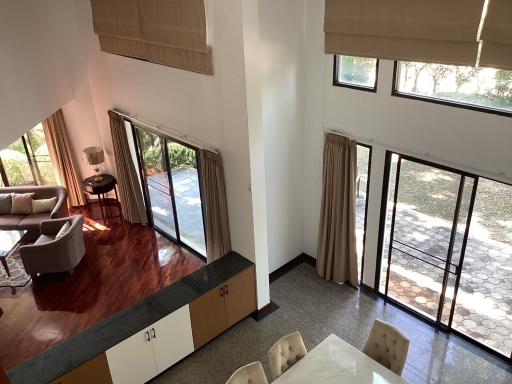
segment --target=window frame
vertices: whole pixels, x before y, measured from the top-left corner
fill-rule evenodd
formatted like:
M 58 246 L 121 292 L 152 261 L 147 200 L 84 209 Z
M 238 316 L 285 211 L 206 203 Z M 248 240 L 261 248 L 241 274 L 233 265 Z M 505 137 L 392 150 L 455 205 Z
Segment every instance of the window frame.
M 378 88 L 379 63 L 380 60 L 377 58 L 375 58 L 376 62 L 376 66 L 375 71 L 376 71 L 375 78 L 375 82 L 373 87 L 369 87 L 338 81 L 337 75 L 338 71 L 339 56 L 343 55 L 334 54 L 333 69 L 333 86 L 358 90 L 369 92 L 376 93 Z M 345 55 L 348 56 L 350 55 Z
M 436 104 L 481 112 L 508 117 L 512 117 L 512 111 L 507 111 L 505 110 L 471 104 L 455 101 L 427 96 L 418 95 L 400 91 L 398 90 L 399 72 L 398 60 L 394 60 L 394 64 L 392 86 L 391 96 L 427 102 Z

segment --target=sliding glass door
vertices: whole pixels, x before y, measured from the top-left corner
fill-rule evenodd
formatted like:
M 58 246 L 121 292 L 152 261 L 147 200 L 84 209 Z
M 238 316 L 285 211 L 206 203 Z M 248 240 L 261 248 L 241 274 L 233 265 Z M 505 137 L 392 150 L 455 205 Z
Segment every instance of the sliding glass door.
M 134 131 L 146 201 L 151 222 L 156 229 L 179 243 L 187 246 L 204 256 L 206 255 L 206 247 L 201 192 L 198 170 L 198 153 L 197 149 L 164 136 L 139 127 L 133 127 Z
M 386 160 L 386 173 L 384 191 L 387 195 L 383 202 L 383 215 L 380 238 L 381 249 L 379 291 L 388 299 L 426 318 L 441 328 L 455 331 L 482 344 L 500 354 L 510 357 L 512 352 L 512 211 L 512 186 L 485 179 L 476 175 L 395 153 L 388 152 Z

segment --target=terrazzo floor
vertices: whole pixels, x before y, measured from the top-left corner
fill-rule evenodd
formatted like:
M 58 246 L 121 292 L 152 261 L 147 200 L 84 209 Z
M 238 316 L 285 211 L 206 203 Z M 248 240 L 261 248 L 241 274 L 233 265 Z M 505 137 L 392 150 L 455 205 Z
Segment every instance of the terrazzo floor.
M 271 377 L 267 356 L 267 352 L 274 342 L 283 336 L 297 330 L 301 332 L 307 348 L 312 349 L 332 332 L 362 350 L 374 320 L 378 317 L 399 327 L 412 340 L 403 377 L 410 383 L 435 383 L 468 384 L 477 383 L 508 384 L 512 382 L 512 366 L 489 355 L 455 336 L 443 333 L 378 298 L 346 286 L 327 282 L 318 277 L 314 267 L 308 264 L 301 264 L 271 284 L 271 299 L 281 307 L 259 322 L 247 318 L 172 368 L 153 380 L 153 384 L 190 383 L 223 384 L 238 367 L 257 360 L 262 362 L 268 377 Z

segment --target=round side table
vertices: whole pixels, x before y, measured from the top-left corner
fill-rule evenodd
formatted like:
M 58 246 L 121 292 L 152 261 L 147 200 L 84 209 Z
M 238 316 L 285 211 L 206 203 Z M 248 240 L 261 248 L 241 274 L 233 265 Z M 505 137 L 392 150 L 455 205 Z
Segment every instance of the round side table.
M 97 176 L 93 176 L 86 178 L 83 182 L 84 192 L 89 195 L 93 195 L 97 196 L 103 220 L 107 219 L 110 220 L 116 217 L 120 217 L 122 222 L 123 217 L 121 205 L 118 197 L 117 186 L 117 180 L 112 175 L 106 174 L 99 175 L 99 181 Z M 112 216 L 109 209 L 109 203 L 105 196 L 105 194 L 113 190 L 115 193 L 115 205 L 118 209 L 119 216 Z

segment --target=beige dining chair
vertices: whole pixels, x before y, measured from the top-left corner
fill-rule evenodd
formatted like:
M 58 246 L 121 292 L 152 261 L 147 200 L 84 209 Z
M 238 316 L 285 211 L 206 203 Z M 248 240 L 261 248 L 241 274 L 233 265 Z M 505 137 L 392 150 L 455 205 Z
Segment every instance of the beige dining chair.
M 274 380 L 283 374 L 287 370 L 301 359 L 308 353 L 302 339 L 300 332 L 295 332 L 283 337 L 274 344 L 268 353 L 271 368 Z
M 364 353 L 382 365 L 401 376 L 407 358 L 410 340 L 394 326 L 376 318 L 367 341 L 363 349 Z
M 226 383 L 227 384 L 268 384 L 266 376 L 260 361 L 254 362 L 239 368 L 233 373 Z

